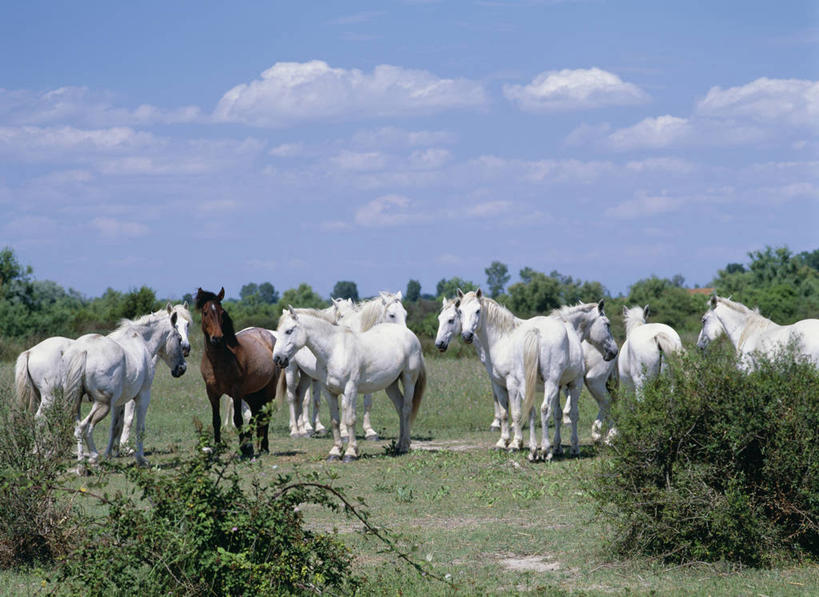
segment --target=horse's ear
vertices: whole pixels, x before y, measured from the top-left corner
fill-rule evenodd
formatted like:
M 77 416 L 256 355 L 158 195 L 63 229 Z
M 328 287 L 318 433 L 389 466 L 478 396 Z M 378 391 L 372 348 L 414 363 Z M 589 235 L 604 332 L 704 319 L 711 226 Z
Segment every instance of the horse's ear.
M 224 299 L 225 293 L 224 287 L 223 286 L 220 290 L 220 291 L 217 296 L 218 301 L 220 302 Z
M 458 298 L 463 298 L 464 296 L 464 295 L 463 291 L 459 288 L 457 290 L 457 294 Z
M 444 297 L 442 299 L 442 308 L 445 308 L 447 305 L 447 299 L 448 298 Z
M 476 291 L 476 295 L 479 300 L 482 296 L 482 291 L 479 287 L 478 290 Z
M 605 299 L 601 299 L 598 304 L 597 308 L 598 308 L 599 313 L 603 314 L 604 312 L 604 307 Z
M 402 291 L 399 290 L 395 295 L 400 302 L 403 298 L 403 296 Z
M 623 308 L 623 313 L 624 317 L 628 312 L 628 308 L 627 305 L 624 305 Z
M 382 304 L 385 305 L 387 304 L 386 294 L 382 291 L 379 294 Z
M 184 309 L 188 309 L 189 305 L 187 299 L 185 302 L 184 300 L 183 307 Z
M 166 309 L 169 314 L 173 312 L 173 307 L 171 303 L 172 302 L 167 302 L 166 307 Z
M 646 304 L 643 309 L 644 313 L 644 317 L 648 317 L 650 312 L 648 303 Z
M 291 307 L 293 306 L 288 304 L 288 310 L 293 319 L 297 319 L 297 315 L 293 307 Z
M 718 302 L 716 293 L 715 293 L 713 294 L 712 294 L 709 300 L 709 305 L 710 303 L 711 308 L 716 308 Z
M 175 312 L 174 311 L 171 315 L 170 319 L 172 326 L 175 326 L 177 321 L 177 313 Z

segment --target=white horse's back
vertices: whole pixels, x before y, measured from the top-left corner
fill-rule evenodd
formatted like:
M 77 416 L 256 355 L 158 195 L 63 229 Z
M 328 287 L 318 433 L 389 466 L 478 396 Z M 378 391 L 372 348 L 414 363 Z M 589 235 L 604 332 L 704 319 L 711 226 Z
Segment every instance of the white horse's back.
M 653 377 L 659 374 L 667 360 L 666 356 L 683 351 L 682 343 L 678 333 L 668 325 L 660 323 L 645 323 L 644 310 L 638 307 L 626 310 L 626 321 L 627 337 L 621 348 L 618 360 L 618 370 L 620 382 L 627 391 L 639 391 L 646 379 Z
M 19 404 L 31 410 L 35 410 L 39 405 L 41 397 L 44 393 L 48 397 L 52 397 L 57 388 L 61 386 L 60 369 L 61 356 L 74 340 L 58 336 L 44 340 L 19 355 L 15 367 L 15 385 Z
M 744 348 L 748 352 L 756 350 L 773 357 L 775 352 L 793 343 L 798 354 L 807 358 L 819 368 L 819 319 L 806 319 L 787 326 L 775 326 L 767 329 L 754 338 L 749 340 Z

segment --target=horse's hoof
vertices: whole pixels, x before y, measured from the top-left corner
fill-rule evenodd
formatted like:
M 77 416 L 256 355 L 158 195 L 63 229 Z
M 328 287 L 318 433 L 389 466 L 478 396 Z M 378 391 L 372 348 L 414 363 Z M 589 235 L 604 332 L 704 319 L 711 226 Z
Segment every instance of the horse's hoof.
M 527 456 L 527 460 L 531 463 L 533 463 L 537 462 L 538 458 L 537 452 L 534 452 L 530 451 Z
M 333 462 L 338 461 L 340 460 L 340 456 L 336 454 L 329 454 L 326 460 L 329 462 Z
M 290 438 L 293 439 L 298 439 L 303 437 L 303 435 L 301 433 L 297 432 L 291 432 L 290 434 Z
M 343 464 L 344 463 L 348 463 L 353 462 L 357 460 L 357 457 L 352 455 L 346 454 L 345 454 L 342 459 Z
M 378 441 L 380 436 L 376 433 L 373 434 L 369 434 L 365 436 L 365 440 L 370 441 Z

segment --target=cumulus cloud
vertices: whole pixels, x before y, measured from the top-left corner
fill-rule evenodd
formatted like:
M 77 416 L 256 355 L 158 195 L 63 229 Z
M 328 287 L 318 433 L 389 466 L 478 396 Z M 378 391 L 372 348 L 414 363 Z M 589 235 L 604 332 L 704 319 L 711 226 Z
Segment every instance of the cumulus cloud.
M 691 126 L 688 119 L 675 117 L 670 115 L 666 115 L 657 117 L 645 119 L 635 125 L 615 131 L 608 136 L 608 143 L 614 150 L 628 150 L 638 148 L 664 148 L 686 139 L 691 133 Z
M 819 82 L 806 80 L 761 78 L 745 85 L 723 89 L 719 87 L 711 88 L 704 99 L 698 102 L 696 109 L 697 114 L 710 117 L 727 118 L 746 118 L 756 122 L 770 124 L 782 124 L 795 127 L 802 126 L 819 127 Z
M 16 159 L 25 158 L 34 160 L 51 158 L 68 154 L 81 155 L 120 152 L 142 148 L 154 142 L 154 137 L 149 133 L 139 132 L 127 127 L 116 127 L 104 129 L 81 129 L 69 126 L 42 127 L 36 126 L 21 126 L 19 127 L 0 127 L 0 155 L 6 154 Z
M 394 127 L 382 127 L 378 129 L 355 132 L 352 138 L 352 144 L 367 147 L 419 147 L 435 145 L 443 145 L 455 143 L 457 139 L 456 134 L 446 131 L 409 131 Z
M 366 227 L 379 227 L 400 225 L 406 223 L 411 219 L 411 215 L 408 209 L 410 205 L 410 200 L 406 197 L 399 195 L 387 195 L 375 199 L 367 203 L 358 209 L 355 215 L 355 220 L 356 224 Z
M 455 108 L 473 108 L 485 105 L 487 100 L 484 88 L 478 83 L 464 79 L 451 79 L 441 78 L 427 71 L 409 69 L 388 65 L 378 65 L 370 74 L 357 69 L 332 68 L 326 62 L 316 60 L 304 63 L 280 62 L 263 72 L 260 78 L 248 83 L 238 85 L 223 95 L 214 112 L 215 120 L 269 127 L 283 127 L 303 122 L 330 119 L 358 119 L 364 117 L 381 117 L 435 112 Z
M 645 103 L 651 98 L 637 86 L 631 83 L 625 82 L 616 75 L 598 68 L 590 69 L 566 69 L 558 71 L 546 71 L 535 77 L 533 81 L 526 85 L 504 85 L 503 92 L 506 98 L 515 103 L 523 110 L 535 112 L 540 111 L 589 109 L 613 105 L 631 105 Z

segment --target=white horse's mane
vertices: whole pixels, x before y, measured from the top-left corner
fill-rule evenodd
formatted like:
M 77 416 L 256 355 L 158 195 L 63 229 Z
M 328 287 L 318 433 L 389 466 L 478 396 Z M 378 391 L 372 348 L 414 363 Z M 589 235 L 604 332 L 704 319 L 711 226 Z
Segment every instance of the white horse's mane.
M 624 313 L 624 321 L 626 329 L 626 335 L 628 336 L 633 329 L 645 324 L 645 313 L 643 307 L 636 306 L 627 309 Z
M 157 311 L 143 315 L 133 320 L 126 318 L 119 319 L 118 326 L 111 333 L 111 335 L 127 333 L 130 330 L 147 326 L 159 321 L 164 316 L 170 316 L 165 307 Z M 191 324 L 193 320 L 189 310 L 181 305 L 175 305 L 172 310 Z
M 335 312 L 326 312 L 323 310 L 312 308 L 293 308 L 297 315 L 306 315 L 315 317 L 333 324 L 337 323 Z M 284 310 L 283 314 L 289 312 Z
M 494 327 L 501 332 L 509 332 L 518 327 L 520 321 L 512 312 L 489 297 L 481 296 L 479 300 L 475 291 L 471 291 L 466 293 L 462 299 L 462 303 L 473 298 L 477 298 L 485 310 L 484 316 L 486 323 Z
M 762 316 L 757 306 L 752 309 L 741 303 L 722 297 L 716 297 L 718 303 L 741 314 L 747 318 L 745 326 L 742 330 L 737 345 L 738 348 L 742 346 L 748 338 L 755 335 L 776 324 L 771 320 Z
M 590 303 L 579 303 L 573 306 L 567 305 L 554 309 L 550 314 L 551 317 L 557 318 L 566 321 L 570 315 L 579 311 L 587 312 L 597 307 L 597 303 L 592 302 Z
M 356 309 L 360 316 L 360 327 L 362 332 L 368 330 L 374 326 L 383 312 L 384 305 L 380 297 L 357 304 Z

